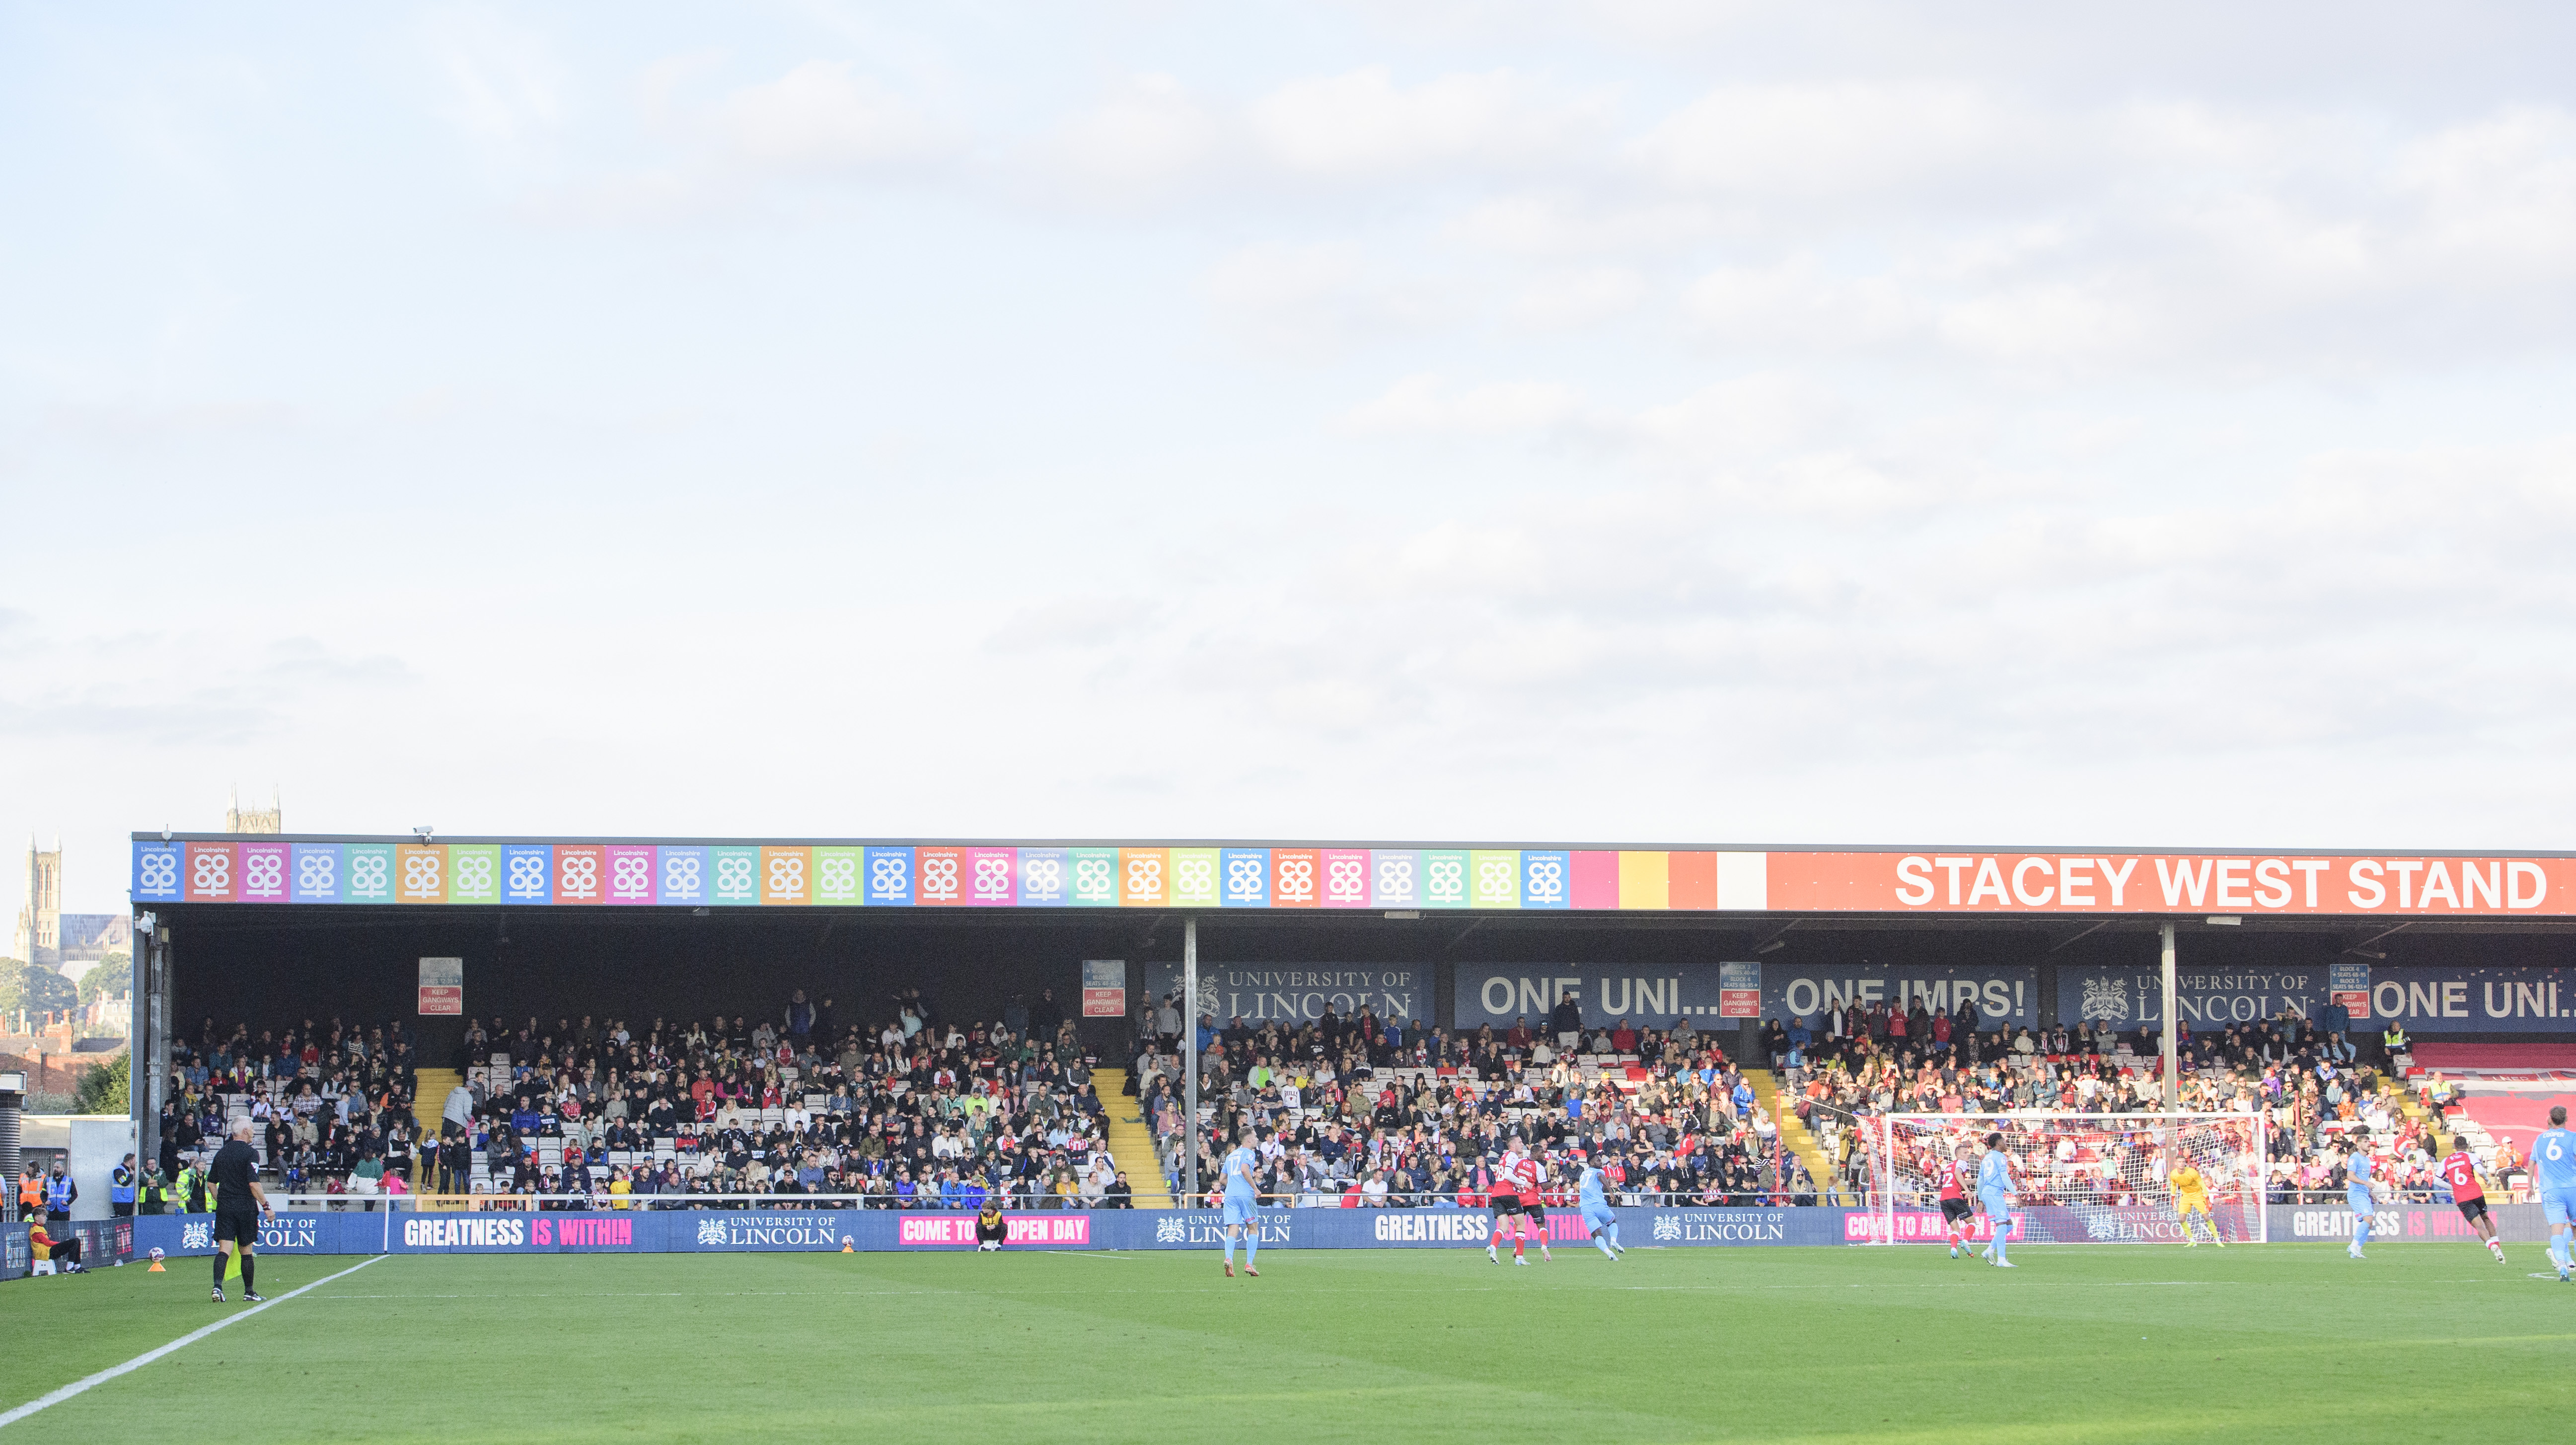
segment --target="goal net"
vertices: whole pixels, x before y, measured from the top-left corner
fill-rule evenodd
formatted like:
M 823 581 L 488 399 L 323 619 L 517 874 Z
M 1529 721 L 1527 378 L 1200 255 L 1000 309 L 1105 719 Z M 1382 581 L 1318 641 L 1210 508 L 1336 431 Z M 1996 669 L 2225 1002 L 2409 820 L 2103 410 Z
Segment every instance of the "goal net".
M 2000 1132 L 2018 1184 L 2011 1241 L 2181 1243 L 2185 1238 L 2169 1177 L 2179 1161 L 2191 1164 L 2204 1181 L 2217 1236 L 2228 1243 L 2266 1239 L 2264 1131 L 2262 1116 L 2230 1113 L 2019 1113 L 2000 1115 L 1895 1114 L 1860 1121 L 1869 1170 L 1872 1243 L 1941 1243 L 1947 1236 L 1938 1200 L 1940 1167 L 1964 1143 L 1968 1198 L 1975 1200 L 1973 1165 L 1988 1133 Z M 1991 1237 L 1983 1215 L 1975 1220 L 1978 1239 Z

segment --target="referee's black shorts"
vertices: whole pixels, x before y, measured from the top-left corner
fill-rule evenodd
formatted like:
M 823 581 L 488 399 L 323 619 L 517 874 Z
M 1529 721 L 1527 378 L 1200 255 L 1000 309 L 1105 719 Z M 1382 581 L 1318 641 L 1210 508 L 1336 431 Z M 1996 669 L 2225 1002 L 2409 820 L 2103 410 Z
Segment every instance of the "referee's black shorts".
M 222 1206 L 216 1213 L 214 1238 L 217 1243 L 232 1242 L 255 1247 L 258 1241 L 260 1215 L 256 1205 Z

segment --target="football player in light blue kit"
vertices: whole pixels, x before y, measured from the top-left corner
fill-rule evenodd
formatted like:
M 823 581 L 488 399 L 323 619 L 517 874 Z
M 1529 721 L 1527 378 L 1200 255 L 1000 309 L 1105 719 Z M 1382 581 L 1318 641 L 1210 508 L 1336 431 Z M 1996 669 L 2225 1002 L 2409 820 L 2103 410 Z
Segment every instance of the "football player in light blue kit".
M 1578 1205 L 1583 1223 L 1601 1251 L 1614 1261 L 1625 1252 L 1618 1243 L 1618 1222 L 1615 1214 L 1607 1202 L 1601 1170 L 1587 1163 L 1581 1172 L 1578 1189 Z
M 2569 1282 L 2576 1265 L 2576 1239 L 2571 1239 L 2571 1231 L 2576 1231 L 2576 1134 L 2566 1129 L 2567 1111 L 2563 1105 L 2550 1108 L 2550 1127 L 2533 1142 L 2530 1159 L 2546 1220 L 2550 1227 L 2549 1256 L 2557 1267 L 2560 1282 Z
M 1983 1253 L 1999 1267 L 2016 1267 L 2007 1259 L 2015 1188 L 2010 1158 L 2002 1149 L 2003 1135 L 1997 1130 L 1986 1135 L 1984 1152 L 1979 1162 L 1977 1186 L 1980 1204 L 1989 1221 L 1993 1240 Z
M 2376 1208 L 2371 1185 L 2373 1162 L 2368 1152 L 2369 1132 L 2366 1126 L 2356 1126 L 2351 1132 L 2351 1151 L 2347 1161 L 2347 1204 L 2354 1215 L 2353 1236 L 2346 1253 L 2355 1259 L 2367 1258 L 2364 1251 L 2369 1239 L 2371 1224 Z
M 1236 1148 L 1226 1156 L 1221 1165 L 1225 1275 L 1233 1277 L 1235 1242 L 1240 1230 L 1245 1244 L 1245 1275 L 1259 1277 L 1254 1262 L 1257 1255 L 1259 1223 L 1257 1215 L 1259 1192 L 1255 1182 L 1260 1160 L 1245 1136 L 1238 1136 Z

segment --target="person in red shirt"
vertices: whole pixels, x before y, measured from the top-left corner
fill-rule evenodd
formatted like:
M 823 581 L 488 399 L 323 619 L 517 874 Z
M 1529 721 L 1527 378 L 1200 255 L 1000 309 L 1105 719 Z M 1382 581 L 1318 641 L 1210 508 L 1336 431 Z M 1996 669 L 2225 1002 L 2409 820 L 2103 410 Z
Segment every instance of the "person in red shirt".
M 2489 1214 L 2474 1159 L 2465 1148 L 2457 1148 L 2439 1164 L 2439 1171 L 2450 1189 L 2454 1201 L 2463 1216 L 2483 1240 L 2496 1260 L 2503 1264 L 2504 1257 L 2494 1222 Z
M 1498 1248 L 1506 1232 L 1506 1221 L 1514 1243 L 1514 1264 L 1525 1265 L 1525 1234 L 1533 1212 L 1539 1223 L 1537 1239 L 1544 1261 L 1553 1262 L 1545 1236 L 1544 1206 L 1537 1161 L 1520 1153 L 1517 1141 L 1508 1147 L 1493 1177 L 1491 1201 L 1493 1225 L 1488 1247 L 1489 1260 L 1500 1264 Z
M 1973 1231 L 1974 1210 L 1966 1198 L 1965 1177 L 1959 1155 L 1964 1152 L 1965 1144 L 1953 1144 L 1952 1157 L 1940 1163 L 1937 1171 L 1939 1204 L 1943 1213 L 1951 1258 L 1965 1258 L 1962 1252 Z

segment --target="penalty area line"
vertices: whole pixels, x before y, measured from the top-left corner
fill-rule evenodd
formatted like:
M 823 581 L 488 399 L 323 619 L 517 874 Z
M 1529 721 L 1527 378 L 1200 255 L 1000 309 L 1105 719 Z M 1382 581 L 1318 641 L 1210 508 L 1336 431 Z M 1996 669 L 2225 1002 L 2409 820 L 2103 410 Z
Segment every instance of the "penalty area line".
M 388 1257 L 380 1255 L 363 1260 L 354 1266 L 218 1320 L 127 1361 L 98 1372 L 0 1414 L 0 1429 L 76 1396 L 106 1382 L 140 1368 L 221 1330 Z

